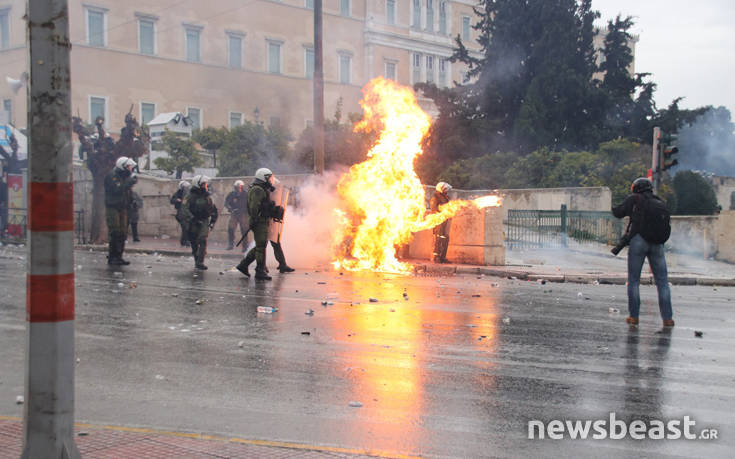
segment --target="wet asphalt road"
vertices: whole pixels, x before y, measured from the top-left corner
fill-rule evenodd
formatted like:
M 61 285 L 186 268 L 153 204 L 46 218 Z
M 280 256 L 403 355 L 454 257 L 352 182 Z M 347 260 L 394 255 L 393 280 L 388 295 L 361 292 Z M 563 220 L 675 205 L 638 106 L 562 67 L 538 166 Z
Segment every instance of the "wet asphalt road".
M 102 253 L 76 252 L 77 307 L 76 312 L 76 421 L 133 426 L 374 451 L 434 457 L 732 457 L 735 446 L 735 288 L 674 287 L 675 330 L 661 334 L 654 287 L 642 286 L 642 326 L 630 330 L 623 322 L 627 305 L 624 287 L 526 282 L 477 276 L 425 277 L 304 271 L 274 277 L 273 282 L 256 283 L 231 270 L 232 260 L 209 260 L 209 272 L 192 271 L 190 258 L 130 255 L 131 266 L 109 269 Z M 15 404 L 16 395 L 23 395 L 25 327 L 25 250 L 5 247 L 0 248 L 0 416 L 22 416 L 22 406 Z M 612 411 L 618 419 L 678 419 L 688 414 L 697 422 L 695 431 L 708 426 L 719 430 L 719 440 L 527 440 L 528 420 L 607 419 Z M 274 315 L 255 312 L 260 305 L 280 308 Z M 703 338 L 694 337 L 694 329 L 704 331 Z

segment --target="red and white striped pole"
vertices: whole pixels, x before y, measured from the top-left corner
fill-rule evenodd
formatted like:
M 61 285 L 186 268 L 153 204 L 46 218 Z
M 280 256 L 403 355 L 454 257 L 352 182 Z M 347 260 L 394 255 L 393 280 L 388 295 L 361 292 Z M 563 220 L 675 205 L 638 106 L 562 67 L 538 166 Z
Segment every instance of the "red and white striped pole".
M 26 303 L 27 337 L 23 458 L 72 459 L 81 457 L 74 442 L 74 317 L 75 299 L 73 237 L 74 232 L 73 201 L 70 49 L 67 0 L 28 0 L 28 30 L 30 81 L 28 122 L 29 132 L 29 182 L 28 228 L 29 248 Z

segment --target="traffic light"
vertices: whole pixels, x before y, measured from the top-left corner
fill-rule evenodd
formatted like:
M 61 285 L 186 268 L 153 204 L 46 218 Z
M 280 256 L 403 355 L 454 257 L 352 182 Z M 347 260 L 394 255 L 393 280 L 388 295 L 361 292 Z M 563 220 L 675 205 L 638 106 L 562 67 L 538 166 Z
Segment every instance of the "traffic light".
M 666 134 L 663 138 L 661 144 L 660 167 L 660 171 L 665 171 L 678 164 L 678 160 L 673 157 L 679 152 L 678 148 L 675 144 L 677 136 L 673 134 Z

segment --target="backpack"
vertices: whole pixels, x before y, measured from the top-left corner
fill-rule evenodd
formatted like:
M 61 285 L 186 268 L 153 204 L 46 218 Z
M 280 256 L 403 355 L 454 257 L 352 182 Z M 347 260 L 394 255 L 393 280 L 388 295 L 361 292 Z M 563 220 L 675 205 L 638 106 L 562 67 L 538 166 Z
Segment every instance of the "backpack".
M 656 195 L 645 193 L 637 204 L 638 210 L 640 214 L 640 223 L 639 234 L 648 242 L 654 244 L 663 244 L 669 239 L 671 232 L 670 217 L 670 213 L 665 202 Z

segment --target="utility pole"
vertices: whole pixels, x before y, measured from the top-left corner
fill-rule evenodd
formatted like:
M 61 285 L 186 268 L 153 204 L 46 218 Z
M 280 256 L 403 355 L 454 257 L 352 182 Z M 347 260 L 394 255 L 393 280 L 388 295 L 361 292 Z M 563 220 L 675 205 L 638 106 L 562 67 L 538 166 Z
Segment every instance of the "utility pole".
M 27 338 L 26 349 L 23 459 L 75 459 L 80 457 L 74 438 L 74 326 L 75 294 L 73 240 L 74 232 L 72 164 L 72 139 L 69 24 L 67 0 L 28 0 L 27 12 L 30 73 L 30 87 L 28 103 L 29 153 L 28 239 L 29 245 L 26 303 Z
M 654 127 L 653 131 L 652 152 L 652 164 L 651 168 L 652 174 L 652 179 L 653 189 L 654 193 L 657 193 L 660 185 L 661 175 L 662 171 L 660 169 L 660 161 L 659 157 L 660 153 L 660 142 L 662 134 L 660 127 Z
M 323 62 L 322 29 L 322 0 L 314 0 L 314 74 L 313 79 L 314 101 L 313 106 L 314 112 L 313 139 L 314 161 L 314 172 L 321 175 L 324 171 L 325 166 L 324 151 L 324 85 Z

